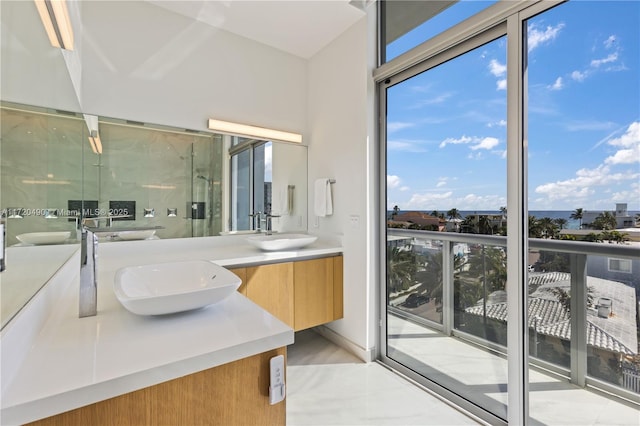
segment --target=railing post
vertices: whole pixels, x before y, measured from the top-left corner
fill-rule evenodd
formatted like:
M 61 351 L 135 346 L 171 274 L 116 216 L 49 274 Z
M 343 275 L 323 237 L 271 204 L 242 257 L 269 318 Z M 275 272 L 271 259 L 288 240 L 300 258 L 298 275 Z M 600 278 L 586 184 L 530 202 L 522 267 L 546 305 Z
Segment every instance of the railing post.
M 571 365 L 570 378 L 571 382 L 581 387 L 586 386 L 587 364 L 587 270 L 586 266 L 587 255 L 583 254 L 570 254 L 571 290 L 570 309 L 571 323 L 570 355 Z
M 443 276 L 442 282 L 443 286 L 442 293 L 443 333 L 448 336 L 451 336 L 454 326 L 454 308 L 454 272 L 453 245 L 451 241 L 443 241 L 442 253 L 443 257 L 442 262 L 442 272 Z

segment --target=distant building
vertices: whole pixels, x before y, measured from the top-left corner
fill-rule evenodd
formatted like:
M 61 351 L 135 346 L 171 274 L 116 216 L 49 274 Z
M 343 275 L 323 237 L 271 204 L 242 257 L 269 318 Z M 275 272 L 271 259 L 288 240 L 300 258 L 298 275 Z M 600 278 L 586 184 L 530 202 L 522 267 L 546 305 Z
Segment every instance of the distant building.
M 391 220 L 387 221 L 390 226 L 397 225 L 403 225 L 407 228 L 411 227 L 412 224 L 424 229 L 431 227 L 435 230 L 442 231 L 446 229 L 446 220 L 418 211 L 406 211 L 408 212 L 403 212 L 393 215 Z
M 635 226 L 635 221 L 634 217 L 629 214 L 627 208 L 627 203 L 616 203 L 616 208 L 614 212 L 613 212 L 616 218 L 616 229 L 627 228 L 631 228 Z M 593 223 L 598 216 L 605 211 L 583 211 L 582 222 L 583 226 L 588 227 L 589 224 Z

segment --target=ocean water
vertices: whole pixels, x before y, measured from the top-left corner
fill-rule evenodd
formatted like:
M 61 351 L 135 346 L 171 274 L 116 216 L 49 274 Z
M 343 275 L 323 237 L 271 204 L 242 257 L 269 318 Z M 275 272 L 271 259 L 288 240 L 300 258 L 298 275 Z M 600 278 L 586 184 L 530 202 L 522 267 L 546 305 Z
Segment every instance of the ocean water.
M 540 218 L 548 217 L 552 219 L 563 218 L 567 220 L 567 225 L 564 229 L 579 229 L 580 225 L 580 220 L 571 219 L 571 215 L 576 210 L 531 210 L 528 214 Z M 469 211 L 461 210 L 460 213 L 463 219 L 468 215 L 473 214 L 501 214 L 500 210 L 485 210 Z M 633 211 L 629 210 L 628 214 L 633 217 L 640 212 L 640 211 Z M 431 213 L 431 211 L 423 211 L 426 213 Z M 390 210 L 388 214 L 393 213 Z M 446 214 L 446 210 L 442 212 Z

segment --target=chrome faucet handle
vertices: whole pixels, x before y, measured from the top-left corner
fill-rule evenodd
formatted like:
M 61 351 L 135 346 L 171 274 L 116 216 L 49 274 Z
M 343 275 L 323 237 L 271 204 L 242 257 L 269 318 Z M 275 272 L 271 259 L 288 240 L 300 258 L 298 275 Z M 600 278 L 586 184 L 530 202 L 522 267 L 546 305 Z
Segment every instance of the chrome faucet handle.
M 98 238 L 91 228 L 84 225 L 82 226 L 81 247 L 80 281 L 79 298 L 79 317 L 95 316 L 97 313 L 97 266 L 96 262 L 97 256 Z

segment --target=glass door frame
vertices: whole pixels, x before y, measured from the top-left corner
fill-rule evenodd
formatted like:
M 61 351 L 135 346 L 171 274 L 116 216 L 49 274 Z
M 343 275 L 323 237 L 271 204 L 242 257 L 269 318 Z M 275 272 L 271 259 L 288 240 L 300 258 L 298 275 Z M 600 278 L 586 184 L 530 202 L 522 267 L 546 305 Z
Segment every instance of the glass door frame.
M 376 69 L 373 74 L 377 87 L 379 124 L 379 210 L 378 245 L 379 283 L 378 287 L 379 311 L 378 357 L 380 361 L 480 418 L 493 424 L 527 424 L 529 420 L 528 336 L 526 298 L 528 234 L 526 109 L 526 20 L 565 1 L 524 1 L 520 2 L 499 2 L 474 16 Z M 507 290 L 508 316 L 507 327 L 508 401 L 506 421 L 486 411 L 462 397 L 410 370 L 387 356 L 386 258 L 386 220 L 387 214 L 386 173 L 386 116 L 387 106 L 386 89 L 497 38 L 507 35 L 507 212 L 507 276 L 512 284 Z M 450 334 L 453 325 L 445 317 L 443 325 L 445 332 Z

